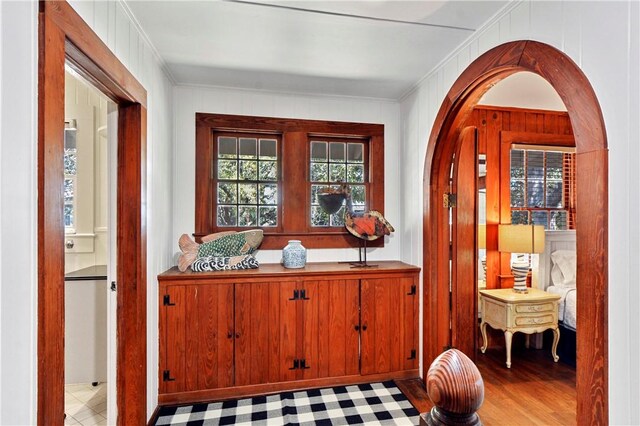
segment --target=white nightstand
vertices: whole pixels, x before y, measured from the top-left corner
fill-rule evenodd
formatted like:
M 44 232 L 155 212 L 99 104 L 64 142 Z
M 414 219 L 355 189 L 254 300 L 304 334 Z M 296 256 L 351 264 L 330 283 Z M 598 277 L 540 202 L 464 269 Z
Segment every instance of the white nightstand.
M 554 333 L 554 339 L 552 347 L 552 355 L 555 362 L 559 359 L 556 352 L 559 339 L 558 318 L 558 305 L 560 296 L 536 289 L 529 288 L 527 293 L 517 293 L 510 289 L 480 290 L 481 318 L 481 331 L 483 339 L 482 354 L 486 351 L 488 344 L 486 329 L 487 324 L 496 329 L 504 330 L 506 349 L 506 364 L 509 369 L 511 365 L 511 349 L 512 337 L 515 332 L 530 334 L 542 332 L 548 329 L 552 329 Z

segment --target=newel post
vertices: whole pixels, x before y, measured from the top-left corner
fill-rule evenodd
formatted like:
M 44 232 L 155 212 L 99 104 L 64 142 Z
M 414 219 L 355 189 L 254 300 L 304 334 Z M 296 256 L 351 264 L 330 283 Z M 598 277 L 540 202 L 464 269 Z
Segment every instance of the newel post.
M 438 356 L 431 365 L 428 371 L 426 385 L 428 394 L 434 405 L 431 411 L 420 415 L 420 426 L 455 425 L 457 426 L 466 425 L 480 426 L 482 422 L 476 412 L 482 404 L 484 397 L 484 384 L 479 371 L 473 362 L 463 353 L 456 349 L 450 349 Z

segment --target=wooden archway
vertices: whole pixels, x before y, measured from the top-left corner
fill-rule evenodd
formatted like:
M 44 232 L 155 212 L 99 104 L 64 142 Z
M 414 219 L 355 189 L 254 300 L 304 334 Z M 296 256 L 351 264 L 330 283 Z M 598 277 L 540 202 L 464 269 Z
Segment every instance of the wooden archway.
M 607 333 L 608 257 L 608 151 L 604 122 L 599 104 L 590 83 L 576 64 L 562 52 L 546 44 L 533 41 L 515 41 L 498 46 L 479 57 L 461 74 L 447 94 L 436 117 L 428 143 L 424 176 L 423 249 L 424 293 L 423 366 L 428 366 L 449 343 L 449 262 L 448 211 L 442 207 L 442 196 L 448 185 L 452 156 L 462 127 L 482 95 L 497 82 L 516 72 L 527 71 L 535 73 L 546 79 L 555 89 L 565 104 L 572 124 L 577 154 L 577 206 L 579 217 L 576 228 L 577 240 L 577 279 L 580 284 L 577 305 L 577 418 L 580 424 L 608 424 L 608 337 Z

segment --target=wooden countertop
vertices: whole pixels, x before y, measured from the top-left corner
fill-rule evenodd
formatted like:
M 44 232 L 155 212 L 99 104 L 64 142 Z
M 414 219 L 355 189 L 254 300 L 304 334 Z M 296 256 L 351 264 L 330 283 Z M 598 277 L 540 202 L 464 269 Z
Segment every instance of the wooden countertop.
M 195 272 L 188 270 L 184 272 L 179 272 L 177 265 L 157 276 L 159 280 L 167 280 L 221 278 L 244 278 L 254 276 L 262 278 L 267 277 L 310 276 L 316 275 L 323 276 L 348 275 L 370 275 L 394 273 L 419 272 L 421 268 L 398 261 L 370 261 L 369 263 L 373 265 L 378 265 L 377 267 L 359 268 L 352 268 L 349 263 L 327 262 L 308 262 L 304 268 L 294 269 L 289 269 L 285 268 L 280 264 L 269 263 L 263 264 L 257 269 L 204 272 Z

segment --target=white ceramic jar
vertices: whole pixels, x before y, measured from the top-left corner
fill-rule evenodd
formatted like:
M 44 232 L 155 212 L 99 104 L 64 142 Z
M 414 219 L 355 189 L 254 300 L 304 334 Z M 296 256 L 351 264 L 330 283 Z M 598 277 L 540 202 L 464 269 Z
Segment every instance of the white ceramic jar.
M 300 240 L 289 240 L 287 246 L 283 250 L 283 264 L 285 268 L 303 268 L 305 265 L 307 256 L 306 252 L 306 248 L 302 245 Z

